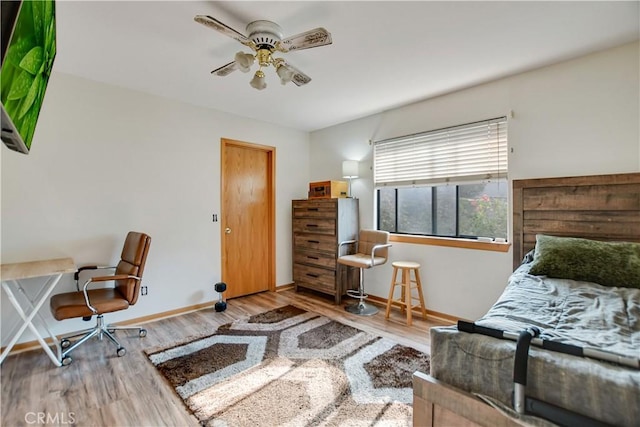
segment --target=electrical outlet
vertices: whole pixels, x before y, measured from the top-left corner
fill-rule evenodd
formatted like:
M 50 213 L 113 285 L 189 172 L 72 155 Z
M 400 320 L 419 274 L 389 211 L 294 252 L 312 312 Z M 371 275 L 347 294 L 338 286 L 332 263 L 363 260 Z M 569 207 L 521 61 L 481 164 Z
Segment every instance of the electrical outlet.
M 146 296 L 148 294 L 148 290 L 147 286 L 142 286 L 141 289 L 141 294 L 142 296 Z

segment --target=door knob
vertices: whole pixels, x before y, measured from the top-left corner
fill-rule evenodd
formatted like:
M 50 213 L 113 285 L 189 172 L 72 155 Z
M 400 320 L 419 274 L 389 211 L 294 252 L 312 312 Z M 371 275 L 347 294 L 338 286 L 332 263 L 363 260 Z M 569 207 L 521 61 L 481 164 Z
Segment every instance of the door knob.
M 231 233 L 231 229 L 228 227 L 226 228 L 225 229 L 225 234 L 229 234 Z

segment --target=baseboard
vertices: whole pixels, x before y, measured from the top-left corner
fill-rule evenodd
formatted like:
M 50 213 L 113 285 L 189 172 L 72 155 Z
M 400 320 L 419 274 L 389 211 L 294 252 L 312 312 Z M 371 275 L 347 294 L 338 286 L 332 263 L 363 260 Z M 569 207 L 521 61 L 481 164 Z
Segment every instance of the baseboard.
M 453 324 L 457 324 L 458 320 L 463 320 L 458 317 L 432 310 L 426 309 L 427 316 L 447 323 Z M 369 295 L 367 300 L 376 304 L 382 305 L 386 308 L 388 300 L 387 298 L 380 297 L 373 295 Z M 421 316 L 421 312 L 419 308 L 413 308 L 411 312 Z M 396 301 L 392 301 L 392 306 L 401 307 Z
M 138 325 L 176 316 L 203 309 L 209 307 L 213 307 L 215 301 L 202 303 L 167 311 L 114 323 L 114 325 L 123 326 Z M 36 340 L 16 344 L 11 350 L 9 354 L 14 354 L 34 349 L 40 348 L 39 342 Z M 52 346 L 53 342 L 51 338 L 48 337 L 44 339 L 46 343 Z M 1 347 L 0 352 L 3 352 L 5 347 Z M 73 332 L 69 332 L 71 335 Z
M 458 317 L 432 310 L 426 309 L 427 316 L 435 320 L 437 320 L 454 325 L 460 320 L 466 320 Z M 386 309 L 388 298 L 380 297 L 373 295 L 368 295 L 367 301 L 383 307 Z M 295 289 L 295 282 L 288 285 L 283 285 L 276 288 L 276 292 L 281 292 L 286 290 Z M 413 308 L 411 312 L 421 316 L 421 311 L 417 308 Z M 394 300 L 391 305 L 399 307 L 401 306 Z M 310 292 L 317 292 L 318 296 L 322 293 L 308 289 L 305 289 Z
M 275 292 L 281 292 L 293 289 L 295 289 L 295 284 L 293 283 L 283 285 L 277 286 L 276 285 Z
M 125 326 L 142 324 L 158 320 L 172 317 L 203 309 L 209 307 L 213 307 L 215 301 L 202 303 L 189 306 L 123 321 L 114 323 L 116 325 Z M 460 318 L 443 313 L 427 309 L 427 316 L 447 323 L 456 324 Z M 37 340 L 15 344 L 10 353 L 13 354 L 34 349 L 39 348 L 39 344 Z M 388 299 L 371 295 L 367 299 L 372 302 L 386 307 Z M 281 285 L 276 287 L 276 292 L 281 292 L 294 289 L 296 284 L 292 283 L 291 284 Z M 44 340 L 49 344 L 52 344 L 52 340 L 48 338 Z M 420 314 L 420 310 L 415 308 L 411 311 Z M 5 351 L 3 346 L 0 351 Z M 391 305 L 397 305 L 394 301 Z

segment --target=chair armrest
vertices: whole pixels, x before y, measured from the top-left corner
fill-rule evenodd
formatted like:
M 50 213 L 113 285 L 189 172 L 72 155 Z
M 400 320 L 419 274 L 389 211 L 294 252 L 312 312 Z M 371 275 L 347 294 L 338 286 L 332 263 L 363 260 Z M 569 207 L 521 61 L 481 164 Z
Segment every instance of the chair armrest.
M 122 274 L 118 275 L 102 276 L 99 276 L 93 277 L 87 280 L 84 287 L 86 288 L 89 283 L 96 282 L 100 282 L 120 280 L 129 279 L 140 279 L 138 276 Z
M 77 292 L 78 291 L 80 291 L 79 284 L 78 284 L 80 273 L 83 271 L 89 270 L 106 269 L 114 269 L 117 267 L 113 266 L 108 266 L 88 265 L 90 266 L 85 266 L 78 268 L 78 269 L 74 274 L 74 279 L 76 283 Z
M 385 248 L 387 248 L 392 246 L 392 244 L 377 244 L 379 245 L 374 245 L 371 252 L 371 259 L 372 267 L 374 264 L 375 252 L 378 250 Z
M 357 240 L 349 240 L 345 241 L 339 242 L 337 250 L 337 256 L 340 257 L 341 255 L 341 247 L 348 244 L 352 244 L 357 243 Z
M 84 285 L 82 291 L 84 295 L 85 303 L 90 310 L 95 314 L 97 314 L 97 310 L 91 305 L 88 293 L 88 287 L 91 283 L 95 283 L 109 281 L 128 279 L 133 279 L 140 280 L 140 277 L 135 276 L 131 275 L 122 274 L 118 275 L 104 276 L 93 277 L 87 280 Z
M 78 269 L 74 274 L 74 278 L 77 282 L 78 281 L 80 273 L 83 271 L 87 270 L 106 269 L 114 269 L 117 267 L 113 266 L 105 266 L 91 265 L 89 266 L 85 266 L 78 268 Z

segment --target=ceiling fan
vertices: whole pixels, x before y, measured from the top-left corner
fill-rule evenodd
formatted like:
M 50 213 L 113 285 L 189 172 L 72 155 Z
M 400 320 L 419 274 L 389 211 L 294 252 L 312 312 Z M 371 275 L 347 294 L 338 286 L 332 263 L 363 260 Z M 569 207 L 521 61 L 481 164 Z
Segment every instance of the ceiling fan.
M 247 53 L 240 51 L 236 53 L 233 61 L 210 72 L 219 76 L 225 76 L 238 69 L 243 72 L 248 72 L 256 59 L 260 67 L 249 84 L 260 91 L 266 87 L 265 76 L 261 68 L 273 65 L 283 85 L 291 81 L 299 87 L 310 82 L 311 78 L 282 58 L 272 56 L 276 51 L 286 53 L 295 50 L 307 49 L 332 44 L 331 35 L 326 29 L 319 27 L 284 39 L 281 27 L 276 23 L 265 20 L 259 20 L 249 23 L 246 28 L 247 37 L 216 19 L 207 15 L 197 15 L 193 20 L 234 39 L 253 50 L 255 54 Z

